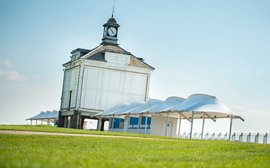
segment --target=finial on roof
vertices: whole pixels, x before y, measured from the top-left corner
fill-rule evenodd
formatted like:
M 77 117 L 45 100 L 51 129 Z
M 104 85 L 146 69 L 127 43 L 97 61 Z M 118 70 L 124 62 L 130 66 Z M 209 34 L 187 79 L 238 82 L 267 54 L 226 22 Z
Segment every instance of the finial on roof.
M 113 18 L 114 16 L 115 4 L 115 0 L 114 0 L 113 4 L 112 15 L 111 17 Z

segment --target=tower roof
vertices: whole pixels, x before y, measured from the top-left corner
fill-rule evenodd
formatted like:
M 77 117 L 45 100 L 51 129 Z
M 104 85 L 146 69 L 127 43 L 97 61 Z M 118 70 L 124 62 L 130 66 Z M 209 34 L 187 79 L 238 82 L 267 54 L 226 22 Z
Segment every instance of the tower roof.
M 100 61 L 102 59 L 97 58 L 97 57 L 106 52 L 116 53 L 121 54 L 130 55 L 131 57 L 131 63 L 130 65 L 143 68 L 148 68 L 154 70 L 155 68 L 146 63 L 143 59 L 135 56 L 129 52 L 122 48 L 116 45 L 101 45 L 91 50 L 86 54 L 81 57 L 80 59 L 83 59 L 96 60 Z
M 110 19 L 103 25 L 104 27 L 107 26 L 120 27 L 120 25 L 119 25 L 114 17 L 110 17 L 112 18 L 108 18 Z

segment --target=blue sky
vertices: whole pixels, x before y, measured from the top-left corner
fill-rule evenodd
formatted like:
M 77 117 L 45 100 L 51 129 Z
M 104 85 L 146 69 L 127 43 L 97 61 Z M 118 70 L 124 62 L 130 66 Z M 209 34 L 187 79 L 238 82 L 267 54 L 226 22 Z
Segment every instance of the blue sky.
M 269 96 L 270 90 L 270 9 L 270 1 L 262 1 L 241 0 L 233 1 L 213 1 L 151 0 L 141 0 L 131 1 L 117 0 L 116 5 L 115 17 L 121 26 L 119 32 L 119 45 L 139 57 L 143 57 L 148 63 L 156 68 L 151 78 L 150 97 L 164 99 L 169 96 L 179 96 L 186 97 L 195 93 L 202 93 L 214 95 L 232 108 L 246 119 L 244 123 L 237 121 L 234 126 L 235 131 L 270 132 L 270 100 Z M 0 115 L 0 123 L 25 123 L 25 119 L 34 115 L 41 111 L 59 109 L 63 74 L 62 64 L 69 60 L 70 52 L 77 47 L 92 49 L 101 43 L 103 25 L 111 15 L 113 0 L 56 0 L 0 0 L 0 101 L 1 106 Z

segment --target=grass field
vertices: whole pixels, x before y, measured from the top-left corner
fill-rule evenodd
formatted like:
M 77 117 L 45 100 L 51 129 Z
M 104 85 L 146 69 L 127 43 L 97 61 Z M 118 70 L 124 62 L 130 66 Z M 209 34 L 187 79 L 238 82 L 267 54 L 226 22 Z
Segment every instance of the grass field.
M 134 138 L 130 139 L 124 138 L 111 138 L 89 137 L 58 136 L 38 135 L 10 135 L 0 134 L 0 167 L 73 167 L 150 167 L 154 168 L 159 167 L 270 167 L 270 145 L 231 142 L 225 141 L 210 141 L 188 140 L 153 138 Z M 32 130 L 50 129 L 50 132 L 58 132 L 58 128 L 38 127 L 27 127 L 28 131 Z M 81 132 L 81 130 L 72 130 L 75 132 Z M 121 135 L 129 135 L 122 132 Z M 4 129 L 2 125 L 0 129 Z M 95 131 L 95 134 L 100 133 Z
M 60 128 L 51 126 L 43 125 L 0 125 L 0 130 L 14 130 L 27 131 L 42 132 L 61 133 L 83 134 L 100 135 L 104 135 L 121 136 L 140 137 L 155 138 L 159 138 L 166 139 L 166 137 L 150 135 L 138 134 L 130 133 L 112 132 L 89 130 L 80 130 L 76 129 Z

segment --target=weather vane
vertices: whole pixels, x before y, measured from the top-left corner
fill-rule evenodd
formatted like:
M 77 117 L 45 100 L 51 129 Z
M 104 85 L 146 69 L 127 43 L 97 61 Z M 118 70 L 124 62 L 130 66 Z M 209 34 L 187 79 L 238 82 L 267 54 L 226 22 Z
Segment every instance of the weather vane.
M 114 0 L 113 3 L 112 16 L 113 19 L 115 7 L 115 1 L 117 0 Z

